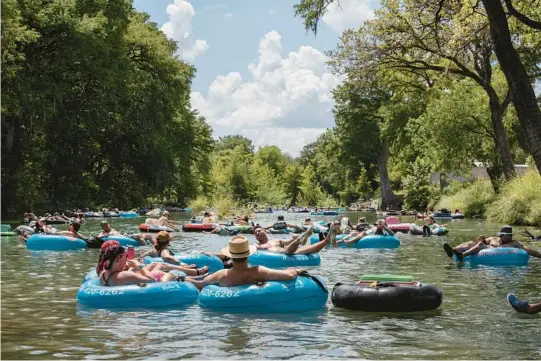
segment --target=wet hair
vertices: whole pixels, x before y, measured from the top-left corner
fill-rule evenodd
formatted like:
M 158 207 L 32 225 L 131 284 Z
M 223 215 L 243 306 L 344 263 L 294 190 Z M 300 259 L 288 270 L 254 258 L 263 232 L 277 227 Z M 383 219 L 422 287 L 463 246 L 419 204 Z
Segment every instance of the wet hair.
M 278 221 L 284 221 L 284 216 L 282 215 L 280 215 L 277 217 Z
M 156 245 L 155 243 L 154 248 L 158 253 L 159 254 L 165 249 L 166 249 L 170 242 L 170 240 L 161 239 L 157 238 L 156 241 Z
M 102 249 L 96 269 L 97 274 L 100 275 L 102 271 L 111 269 L 114 262 L 117 256 L 124 254 L 126 250 L 125 248 L 119 245 L 114 244 L 109 246 L 104 249 Z
M 80 222 L 76 222 L 78 221 L 74 222 L 73 221 L 72 226 L 74 231 L 77 232 L 79 231 L 81 226 Z
M 248 222 L 249 220 L 249 218 L 246 214 L 243 218 L 244 221 Z

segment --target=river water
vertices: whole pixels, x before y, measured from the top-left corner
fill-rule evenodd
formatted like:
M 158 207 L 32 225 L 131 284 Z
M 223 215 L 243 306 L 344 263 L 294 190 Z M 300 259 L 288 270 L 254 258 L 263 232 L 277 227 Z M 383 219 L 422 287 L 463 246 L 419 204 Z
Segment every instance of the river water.
M 388 273 L 414 275 L 417 280 L 438 285 L 443 290 L 443 304 L 437 311 L 402 314 L 364 313 L 334 308 L 329 298 L 326 309 L 315 312 L 273 315 L 257 314 L 223 314 L 200 309 L 197 305 L 177 309 L 116 311 L 83 309 L 78 305 L 75 297 L 83 277 L 97 262 L 98 250 L 71 252 L 30 252 L 14 237 L 2 237 L 1 312 L 1 358 L 6 359 L 132 359 L 155 358 L 165 359 L 194 358 L 200 359 L 249 358 L 287 359 L 291 358 L 438 359 L 541 359 L 541 314 L 527 315 L 517 313 L 506 302 L 506 294 L 512 291 L 523 297 L 541 300 L 541 259 L 531 258 L 528 266 L 504 268 L 458 266 L 443 252 L 443 242 L 455 244 L 480 234 L 495 235 L 500 225 L 474 220 L 449 221 L 449 236 L 425 238 L 400 234 L 401 247 L 394 250 L 325 249 L 322 253 L 322 264 L 309 272 L 323 278 L 330 290 L 336 282 L 353 283 L 364 273 Z M 176 233 L 173 250 L 181 252 L 195 250 L 218 251 L 228 243 L 227 237 L 194 233 Z M 112 219 L 111 223 L 114 229 L 135 232 L 144 218 L 131 220 Z M 81 230 L 83 234 L 98 234 L 99 220 L 90 220 Z M 258 215 L 257 221 L 263 224 L 271 223 L 277 215 Z M 304 214 L 286 214 L 286 220 L 297 223 L 302 221 Z M 359 213 L 348 213 L 351 220 L 355 221 Z M 174 219 L 188 218 L 185 214 L 175 214 Z M 375 214 L 368 214 L 369 221 L 375 221 Z

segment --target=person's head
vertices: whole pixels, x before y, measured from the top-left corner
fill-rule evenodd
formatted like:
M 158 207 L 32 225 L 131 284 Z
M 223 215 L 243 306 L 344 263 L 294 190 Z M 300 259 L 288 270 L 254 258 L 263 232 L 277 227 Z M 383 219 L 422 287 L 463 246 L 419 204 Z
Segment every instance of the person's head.
M 435 220 L 433 216 L 430 216 L 425 218 L 425 222 L 430 225 L 430 224 L 434 224 L 435 222 Z
M 45 226 L 46 224 L 46 218 L 42 217 L 43 218 L 40 218 L 36 224 L 38 224 L 36 225 L 40 227 L 40 228 Z
M 228 247 L 226 247 L 221 250 L 222 254 L 230 258 L 233 263 L 233 267 L 235 267 L 235 264 L 247 263 L 247 260 L 250 255 L 256 252 L 256 246 L 250 245 L 247 238 L 243 236 L 235 236 L 230 239 Z
M 366 223 L 366 217 L 359 217 L 358 219 L 358 223 Z
M 111 230 L 111 228 L 108 222 L 109 221 L 104 220 L 100 222 L 100 225 L 103 231 L 108 232 L 112 231 Z
M 210 217 L 211 216 L 210 212 L 206 211 L 205 211 L 203 216 L 206 217 Z
M 80 230 L 81 224 L 79 221 L 74 221 L 72 224 L 73 229 L 76 233 L 77 232 Z
M 484 242 L 482 243 L 487 244 L 487 241 L 485 237 L 486 236 L 480 235 L 476 238 L 476 242 Z
M 106 247 L 103 247 L 105 243 L 102 246 L 102 250 L 99 262 L 96 268 L 96 271 L 99 275 L 103 270 L 112 271 L 119 271 L 124 270 L 127 260 L 127 254 L 126 249 L 118 244 L 110 244 Z
M 513 237 L 512 227 L 509 225 L 505 225 L 501 227 L 500 232 L 498 232 L 498 236 L 500 237 L 502 244 L 504 244 L 512 242 L 513 240 L 512 235 Z
M 455 209 L 455 213 L 459 213 L 459 209 Z
M 249 218 L 246 214 L 242 219 L 246 222 L 250 221 L 249 220 Z
M 162 215 L 163 217 L 167 217 L 168 219 L 169 215 L 169 211 L 165 210 L 166 211 L 163 211 Z
M 157 234 L 156 239 L 156 244 L 155 248 L 159 250 L 164 249 L 169 246 L 171 239 L 171 237 L 168 232 L 164 231 L 161 231 Z
M 278 221 L 284 221 L 284 216 L 283 215 L 279 215 L 277 218 Z
M 60 215 L 59 212 L 55 212 L 54 215 L 55 216 L 59 216 Z
M 254 235 L 256 239 L 260 244 L 264 244 L 268 242 L 268 239 L 267 234 L 265 229 L 259 225 L 257 225 L 254 229 Z
M 310 217 L 306 217 L 305 219 L 305 223 L 311 223 L 311 218 Z

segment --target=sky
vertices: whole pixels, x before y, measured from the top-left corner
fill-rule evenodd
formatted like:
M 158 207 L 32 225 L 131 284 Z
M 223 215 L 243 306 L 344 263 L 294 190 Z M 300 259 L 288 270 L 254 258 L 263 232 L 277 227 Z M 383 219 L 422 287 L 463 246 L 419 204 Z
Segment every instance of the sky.
M 332 5 L 319 26 L 317 36 L 305 31 L 302 19 L 295 17 L 293 7 L 299 0 L 190 0 L 134 0 L 135 9 L 148 13 L 150 17 L 168 37 L 177 41 L 179 46 L 178 57 L 196 67 L 197 71 L 192 87 L 192 107 L 198 110 L 212 127 L 214 138 L 227 135 L 239 134 L 251 139 L 256 147 L 273 144 L 293 156 L 298 156 L 304 146 L 316 140 L 326 129 L 334 127 L 332 89 L 341 83 L 341 77 L 331 74 L 325 63 L 327 59 L 324 51 L 334 49 L 343 30 L 360 26 L 364 20 L 371 18 L 379 0 L 340 0 L 339 5 Z

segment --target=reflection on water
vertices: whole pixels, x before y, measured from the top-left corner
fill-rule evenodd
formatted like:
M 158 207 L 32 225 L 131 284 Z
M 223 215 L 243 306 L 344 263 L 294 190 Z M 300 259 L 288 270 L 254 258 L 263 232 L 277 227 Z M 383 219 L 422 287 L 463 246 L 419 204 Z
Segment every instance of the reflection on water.
M 326 309 L 313 312 L 290 314 L 252 314 L 227 314 L 201 309 L 196 305 L 181 308 L 113 310 L 87 309 L 76 304 L 75 296 L 84 276 L 95 265 L 98 250 L 71 252 L 30 252 L 14 238 L 2 238 L 2 359 L 87 358 L 93 359 L 118 358 L 243 358 L 263 358 L 286 359 L 292 358 L 449 359 L 541 358 L 541 315 L 525 315 L 514 312 L 507 304 L 504 296 L 512 290 L 522 296 L 541 300 L 541 260 L 532 259 L 527 267 L 501 268 L 458 266 L 441 249 L 444 242 L 455 244 L 482 234 L 495 234 L 500 225 L 468 220 L 449 221 L 450 234 L 445 237 L 416 237 L 400 234 L 402 246 L 395 250 L 373 250 L 337 249 L 323 250 L 321 266 L 313 268 L 310 272 L 323 278 L 330 290 L 337 283 L 353 283 L 363 273 L 387 273 L 410 274 L 425 283 L 435 283 L 443 290 L 443 304 L 439 310 L 419 313 L 396 314 L 357 312 L 334 308 L 329 298 Z M 176 233 L 174 251 L 201 250 L 218 251 L 227 244 L 228 238 L 191 233 Z M 141 220 L 115 220 L 111 222 L 115 229 L 134 231 Z M 98 233 L 99 221 L 90 221 L 84 228 L 84 234 Z M 286 215 L 288 220 L 299 222 L 304 218 L 304 214 Z M 257 219 L 262 223 L 271 222 L 276 215 L 265 215 Z M 369 215 L 369 221 L 375 221 L 375 215 Z M 351 214 L 351 220 L 357 219 L 358 214 Z

